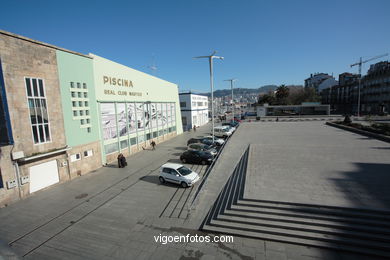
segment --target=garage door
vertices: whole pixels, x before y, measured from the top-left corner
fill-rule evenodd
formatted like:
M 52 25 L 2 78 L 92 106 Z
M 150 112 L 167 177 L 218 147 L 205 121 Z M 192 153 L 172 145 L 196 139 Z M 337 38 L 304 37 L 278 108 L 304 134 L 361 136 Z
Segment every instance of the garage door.
M 57 161 L 53 160 L 48 162 L 37 165 L 30 167 L 30 193 L 34 192 L 59 182 L 59 178 L 57 165 Z

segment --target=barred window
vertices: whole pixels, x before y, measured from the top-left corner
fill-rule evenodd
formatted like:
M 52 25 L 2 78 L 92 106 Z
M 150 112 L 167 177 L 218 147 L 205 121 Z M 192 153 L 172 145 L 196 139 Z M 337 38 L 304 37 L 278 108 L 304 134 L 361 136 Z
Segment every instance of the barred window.
M 26 78 L 25 80 L 29 111 L 30 113 L 30 120 L 34 144 L 45 143 L 51 141 L 50 128 L 47 109 L 47 105 L 44 88 L 44 83 L 42 79 L 32 78 Z

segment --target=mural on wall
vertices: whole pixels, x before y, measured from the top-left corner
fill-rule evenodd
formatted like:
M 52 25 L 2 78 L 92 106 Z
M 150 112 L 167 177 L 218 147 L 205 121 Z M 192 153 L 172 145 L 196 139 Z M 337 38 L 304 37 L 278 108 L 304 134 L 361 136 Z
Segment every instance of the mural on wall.
M 102 103 L 101 106 L 101 118 L 103 134 L 103 139 L 106 140 L 112 139 L 117 137 L 116 123 L 115 108 L 115 104 L 113 103 Z
M 119 136 L 126 136 L 128 133 L 127 121 L 126 108 L 126 104 L 124 103 L 120 103 L 118 104 L 117 105 L 117 118 L 118 122 Z
M 136 107 L 134 103 L 128 103 L 127 106 L 127 110 L 128 110 L 127 114 L 128 118 L 128 128 L 130 133 L 132 133 L 136 132 L 136 122 L 137 124 L 136 117 Z
M 154 132 L 156 128 L 165 129 L 175 124 L 175 103 L 101 103 L 101 120 L 104 140 L 110 140 L 118 137 L 118 132 L 120 137 L 134 133 L 138 130 L 139 136 L 141 131 L 153 129 Z

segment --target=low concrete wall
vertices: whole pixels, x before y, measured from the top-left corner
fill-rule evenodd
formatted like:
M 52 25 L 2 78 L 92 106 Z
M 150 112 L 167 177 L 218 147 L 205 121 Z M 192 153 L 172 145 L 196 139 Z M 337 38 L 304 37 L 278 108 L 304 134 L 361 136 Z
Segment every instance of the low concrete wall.
M 347 126 L 334 123 L 330 122 L 326 122 L 326 124 L 334 127 L 352 132 L 359 134 L 377 139 L 385 142 L 389 142 L 390 144 L 390 137 L 385 135 L 379 134 L 374 133 L 352 127 Z

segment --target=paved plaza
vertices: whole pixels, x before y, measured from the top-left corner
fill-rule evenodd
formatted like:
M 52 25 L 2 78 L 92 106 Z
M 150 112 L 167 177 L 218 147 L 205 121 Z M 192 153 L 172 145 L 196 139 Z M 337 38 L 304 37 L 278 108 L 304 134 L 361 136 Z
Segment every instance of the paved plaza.
M 185 190 L 174 185 L 158 184 L 158 169 L 165 162 L 178 162 L 178 157 L 186 148 L 186 141 L 190 138 L 210 133 L 210 125 L 199 128 L 197 132 L 188 132 L 164 143 L 158 145 L 156 151 L 145 150 L 128 158 L 128 167 L 121 169 L 112 164 L 95 172 L 37 193 L 30 197 L 0 210 L 0 237 L 3 242 L 11 245 L 11 249 L 19 256 L 34 259 L 263 259 L 373 259 L 365 256 L 311 247 L 234 236 L 234 243 L 175 243 L 164 245 L 155 242 L 154 235 L 207 235 L 198 229 L 247 148 L 251 144 L 245 192 L 246 196 L 260 199 L 341 206 L 389 209 L 390 193 L 385 187 L 389 180 L 390 144 L 327 126 L 322 122 L 253 122 L 242 124 L 226 145 L 203 187 L 192 204 L 198 185 Z M 208 166 L 189 165 L 203 176 Z

